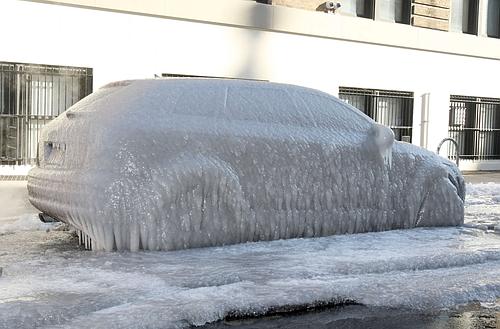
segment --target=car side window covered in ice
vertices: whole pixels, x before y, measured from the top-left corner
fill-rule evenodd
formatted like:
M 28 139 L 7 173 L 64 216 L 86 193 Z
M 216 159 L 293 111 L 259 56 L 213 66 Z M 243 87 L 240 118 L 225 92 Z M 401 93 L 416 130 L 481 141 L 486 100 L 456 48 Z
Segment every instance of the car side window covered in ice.
M 225 102 L 224 116 L 232 120 L 237 120 L 299 126 L 308 126 L 310 121 L 306 113 L 302 112 L 294 100 L 286 90 L 271 87 L 263 88 L 244 87 L 232 88 L 227 88 L 227 95 Z
M 358 110 L 343 103 L 327 95 L 323 95 L 319 93 L 310 93 L 306 91 L 294 91 L 293 94 L 297 102 L 304 112 L 307 112 L 310 118 L 312 127 L 338 130 L 340 129 L 364 131 L 368 129 L 372 123 L 370 119 Z
M 173 95 L 177 95 L 177 100 L 176 98 L 173 113 L 175 114 L 199 116 L 210 118 L 215 118 L 219 112 L 219 111 L 224 105 L 224 88 L 211 87 L 213 88 L 198 88 L 195 93 L 192 89 L 184 88 L 180 88 L 177 90 L 170 90 Z

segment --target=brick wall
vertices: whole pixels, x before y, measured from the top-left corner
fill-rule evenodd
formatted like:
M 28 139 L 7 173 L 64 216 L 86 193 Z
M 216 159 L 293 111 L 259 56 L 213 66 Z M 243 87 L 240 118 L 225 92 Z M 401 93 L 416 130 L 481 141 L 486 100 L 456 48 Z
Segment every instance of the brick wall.
M 450 0 L 413 0 L 412 9 L 412 25 L 415 26 L 435 29 L 440 30 L 448 31 L 449 27 L 450 7 Z
M 447 31 L 449 30 L 450 8 L 450 0 L 411 0 L 411 25 L 421 27 Z M 273 5 L 277 5 L 315 11 L 326 11 L 325 5 L 325 0 L 269 0 L 268 3 Z M 338 0 L 342 5 L 343 1 Z M 345 12 L 341 8 L 341 13 Z

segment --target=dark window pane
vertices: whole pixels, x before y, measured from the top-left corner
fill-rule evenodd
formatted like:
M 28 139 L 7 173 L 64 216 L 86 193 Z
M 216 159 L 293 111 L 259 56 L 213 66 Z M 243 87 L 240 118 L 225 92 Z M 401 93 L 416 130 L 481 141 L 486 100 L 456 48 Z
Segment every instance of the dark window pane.
M 370 18 L 372 19 L 374 18 L 375 4 L 374 0 L 356 0 L 356 13 L 358 17 Z
M 464 28 L 463 32 L 469 34 L 477 35 L 478 31 L 478 26 L 479 4 L 479 0 L 466 0 L 465 4 L 469 3 L 467 4 L 469 5 L 464 6 L 464 11 L 466 7 L 466 23 L 464 24 Z
M 396 0 L 395 3 L 395 19 L 396 23 L 409 24 L 410 24 L 411 12 L 411 0 Z

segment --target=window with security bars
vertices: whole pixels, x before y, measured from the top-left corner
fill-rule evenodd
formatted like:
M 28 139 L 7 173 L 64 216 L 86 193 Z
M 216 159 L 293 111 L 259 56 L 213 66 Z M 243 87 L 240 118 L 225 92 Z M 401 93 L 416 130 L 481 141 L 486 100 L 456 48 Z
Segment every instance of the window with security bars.
M 370 117 L 379 123 L 383 124 L 391 128 L 394 132 L 396 140 L 408 142 L 411 142 L 413 119 L 413 102 L 414 96 L 413 92 L 388 90 L 368 89 L 361 88 L 339 87 L 339 98 L 349 104 L 357 108 Z
M 474 160 L 487 160 L 500 159 L 500 99 L 453 95 L 450 95 L 449 125 L 449 137 L 454 139 L 458 142 L 460 158 Z M 448 153 L 449 158 L 454 158 L 454 150 L 450 149 Z
M 0 62 L 0 165 L 32 164 L 36 161 L 38 139 L 42 127 L 75 103 L 92 92 L 92 69 L 86 68 L 4 62 Z

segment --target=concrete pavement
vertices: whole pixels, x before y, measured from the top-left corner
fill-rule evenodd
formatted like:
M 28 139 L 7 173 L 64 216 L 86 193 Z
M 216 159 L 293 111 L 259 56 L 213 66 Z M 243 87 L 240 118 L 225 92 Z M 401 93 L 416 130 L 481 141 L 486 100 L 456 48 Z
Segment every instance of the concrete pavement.
M 466 171 L 462 173 L 467 183 L 487 183 L 489 182 L 500 183 L 500 171 L 482 171 L 466 172 Z

